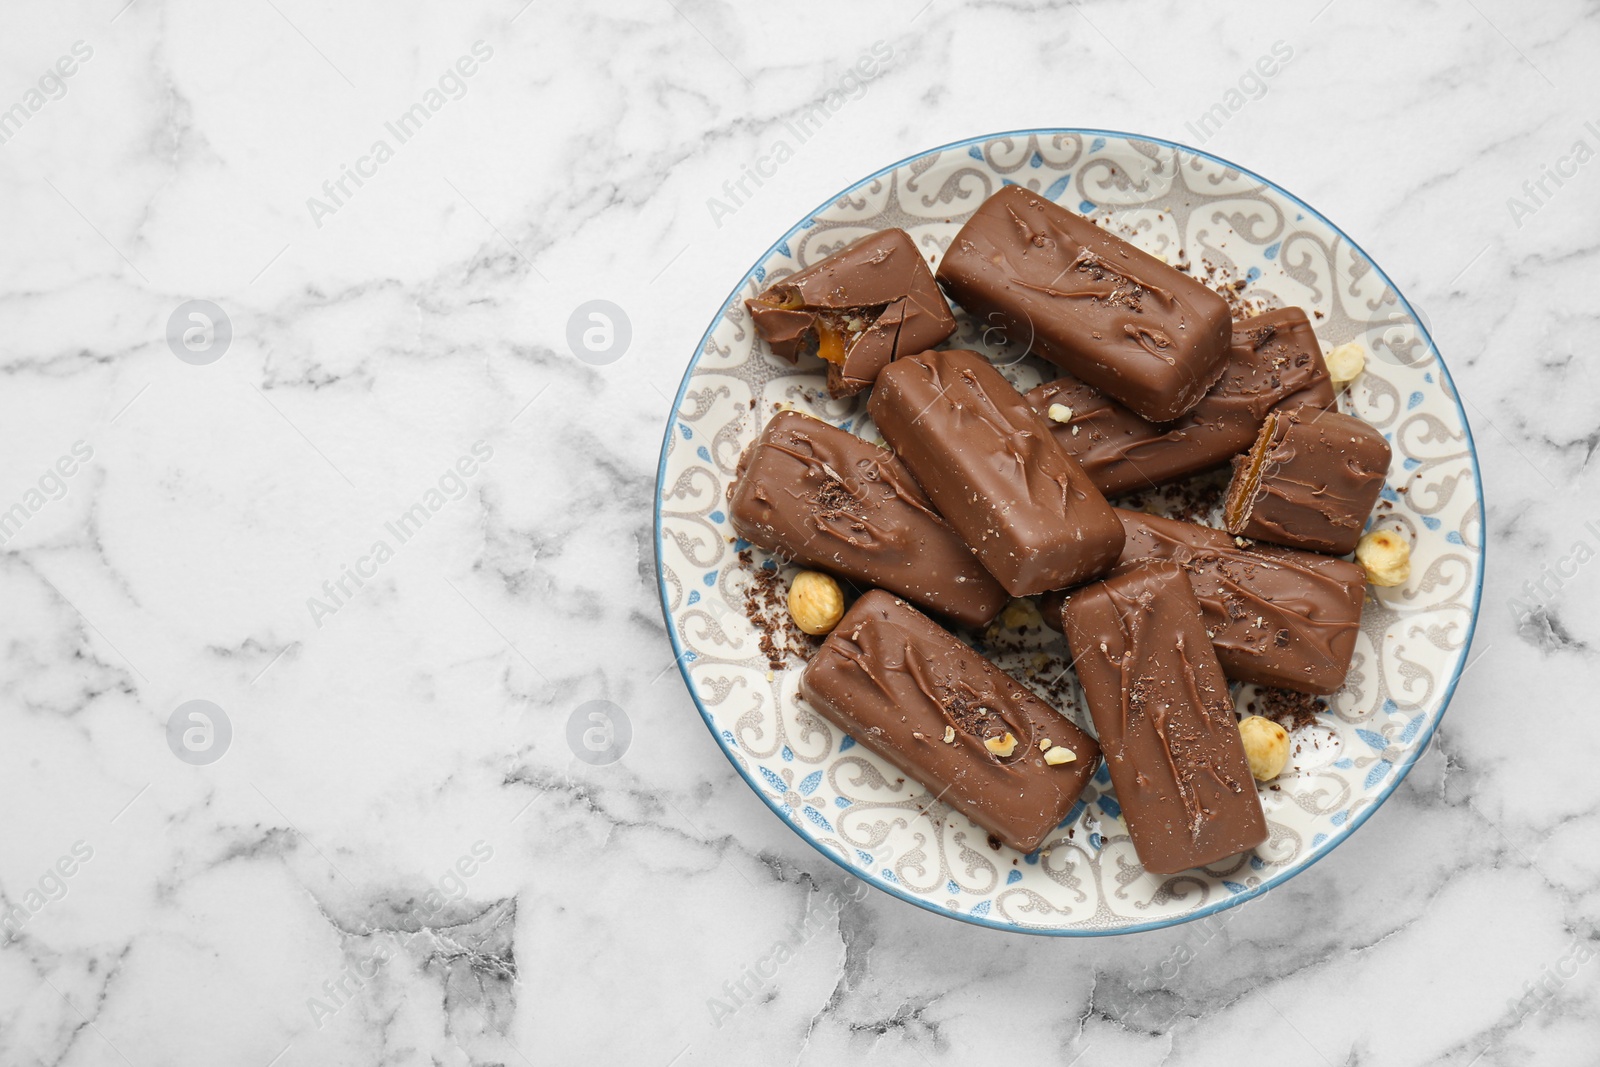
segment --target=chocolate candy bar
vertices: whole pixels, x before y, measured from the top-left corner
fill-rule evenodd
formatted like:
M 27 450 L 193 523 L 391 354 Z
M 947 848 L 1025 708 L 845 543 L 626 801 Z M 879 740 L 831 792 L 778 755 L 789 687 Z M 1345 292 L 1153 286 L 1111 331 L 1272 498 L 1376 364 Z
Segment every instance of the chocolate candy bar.
M 801 352 L 815 353 L 827 363 L 829 393 L 836 398 L 851 395 L 871 385 L 882 368 L 898 356 L 923 351 L 951 336 L 957 324 L 929 269 L 909 235 L 902 229 L 888 229 L 864 237 L 817 263 L 779 281 L 746 303 L 756 331 L 778 355 L 794 363 Z
M 1025 853 L 1034 851 L 1067 815 L 1098 765 L 1099 749 L 1093 740 L 1031 691 L 918 612 L 886 592 L 873 589 L 853 605 L 805 668 L 799 685 L 802 696 L 824 716 L 1001 841 Z
M 966 625 L 982 626 L 1005 606 L 1008 596 L 952 528 L 934 510 L 926 495 L 892 454 L 834 426 L 791 410 L 778 413 L 740 459 L 729 501 L 732 526 L 740 536 L 765 549 L 861 583 L 887 588 L 925 607 Z
M 1223 859 L 1259 845 L 1268 836 L 1265 818 L 1244 750 L 1226 681 L 1205 632 L 1195 594 L 1181 567 L 1168 561 L 1152 561 L 1070 594 L 1064 609 L 1065 630 L 1115 790 L 1139 859 L 1148 872 L 1170 874 Z
M 1391 447 L 1380 431 L 1357 418 L 1335 412 L 1302 411 L 1269 414 L 1250 452 L 1237 458 L 1225 502 L 1224 515 L 1227 528 L 1233 534 L 1336 555 L 1353 552 L 1381 492 L 1391 457 Z
M 1233 324 L 1231 345 L 1221 378 L 1187 414 L 1168 425 L 1149 422 L 1099 391 L 1068 374 L 1041 385 L 1026 394 L 1031 406 L 1048 419 L 1057 441 L 1078 460 L 1100 491 L 1109 496 L 1163 484 L 1225 463 L 1251 445 L 1268 411 L 1308 406 L 1325 410 L 1335 405 L 1335 393 L 1311 324 L 1300 308 L 1282 308 Z
M 1102 573 L 1117 558 L 1124 537 L 1121 525 L 1077 463 L 1060 448 L 1042 419 L 983 355 L 963 350 L 928 352 L 898 359 L 882 372 L 869 404 L 877 426 L 939 510 L 1006 590 L 1016 597 L 1076 584 Z
M 1230 340 L 1231 319 L 1225 300 L 1206 286 L 1041 196 L 1018 186 L 1007 186 L 989 198 L 963 227 L 946 252 L 936 276 L 950 296 L 982 323 L 1003 328 L 1010 345 L 1026 346 L 1153 423 L 1176 420 L 1194 406 L 1221 375 Z
M 1168 560 L 1184 567 L 1204 615 L 1204 625 L 1225 675 L 1231 679 L 1318 695 L 1331 693 L 1343 686 L 1357 641 L 1366 581 L 1362 568 L 1347 560 L 1261 543 L 1240 544 L 1222 530 L 1116 508 L 1128 537 L 1114 574 L 1146 560 Z M 1065 592 L 1045 596 L 1039 608 L 1047 624 L 1059 629 Z

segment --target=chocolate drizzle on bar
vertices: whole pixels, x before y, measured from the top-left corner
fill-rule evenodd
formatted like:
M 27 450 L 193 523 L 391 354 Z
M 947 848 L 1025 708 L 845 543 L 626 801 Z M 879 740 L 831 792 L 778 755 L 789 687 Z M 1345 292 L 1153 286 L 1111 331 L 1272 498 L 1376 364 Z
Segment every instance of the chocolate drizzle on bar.
M 876 589 L 854 604 L 802 673 L 800 690 L 805 700 L 822 715 L 1004 843 L 1027 853 L 1036 850 L 1069 812 L 1098 766 L 1099 748 L 1093 740 L 1027 688 L 902 601 Z M 1046 763 L 1038 742 L 1045 738 L 1073 752 L 1077 758 L 1060 766 Z M 983 741 L 1010 732 L 1017 745 L 1006 758 L 991 751 Z
M 1198 603 L 1182 568 L 1168 561 L 1149 561 L 1096 584 L 1072 592 L 1063 610 L 1065 629 L 1113 783 L 1140 860 L 1148 872 L 1168 874 L 1218 861 L 1253 847 L 1267 838 L 1267 825 L 1245 757 L 1226 682 L 1203 627 Z
M 1027 595 L 1084 581 L 1105 571 L 1120 551 L 1123 533 L 1108 505 L 1077 464 L 1057 444 L 1044 422 L 985 357 L 968 350 L 933 351 L 899 360 L 883 372 L 869 405 L 877 426 L 939 510 L 971 547 L 985 566 L 1013 596 Z
M 1008 185 L 985 201 L 957 235 L 940 264 L 936 279 L 958 304 L 986 323 L 1002 323 L 1010 337 L 1031 337 L 1034 351 L 1151 421 L 1172 421 L 1192 408 L 1221 375 L 1232 329 L 1226 301 L 1206 286 L 1034 192 Z
M 1333 693 L 1343 685 L 1356 645 L 1366 581 L 1360 567 L 1346 560 L 1262 543 L 1240 543 L 1224 531 L 1139 512 L 1115 509 L 1127 535 L 1114 574 L 1135 567 L 1145 560 L 1168 560 L 1181 566 L 1189 578 L 1203 613 L 1205 629 L 1225 674 L 1231 679 L 1315 694 Z M 1059 627 L 1063 593 L 1047 596 L 1040 609 L 1046 623 Z
M 1019 747 L 1026 747 L 1029 740 L 1027 727 L 1020 722 L 1014 723 L 1008 721 L 980 702 L 975 694 L 957 692 L 946 689 L 938 695 L 938 701 L 950 722 L 958 732 L 983 740 L 1002 737 L 1009 727 L 1014 736 L 1019 737 Z
M 1264 418 L 1272 409 L 1289 410 L 1305 406 L 1323 409 L 1334 406 L 1335 396 L 1317 339 L 1304 313 L 1299 308 L 1283 308 L 1234 325 L 1228 357 L 1221 377 L 1195 407 L 1177 421 L 1163 424 L 1149 422 L 1096 389 L 1067 374 L 1026 393 L 1030 405 L 1046 418 L 1054 405 L 1071 412 L 1066 422 L 1050 421 L 1051 430 L 1062 447 L 1081 464 L 1099 489 L 1109 496 L 1155 486 L 1226 463 L 1253 442 Z
M 791 410 L 777 414 L 741 458 L 729 498 L 730 521 L 738 535 L 763 548 L 866 586 L 881 586 L 966 625 L 982 626 L 1004 607 L 1008 597 L 952 528 L 934 510 L 928 498 L 893 454 L 841 429 Z

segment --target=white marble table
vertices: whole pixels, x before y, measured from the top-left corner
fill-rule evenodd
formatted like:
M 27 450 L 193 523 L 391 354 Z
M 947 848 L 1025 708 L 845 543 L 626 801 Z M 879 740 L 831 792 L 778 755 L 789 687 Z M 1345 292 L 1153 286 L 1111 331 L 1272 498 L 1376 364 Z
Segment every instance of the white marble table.
M 0 429 L 1 698 L 0 1064 L 727 1063 L 1006 1063 L 1591 1064 L 1600 1023 L 1600 733 L 1596 713 L 1600 531 L 1595 288 L 1600 239 L 1600 14 L 1585 4 L 1302 2 L 1201 5 L 884 3 L 789 6 L 642 0 L 579 13 L 552 5 L 110 1 L 10 7 L 0 39 Z M 1065 942 L 966 928 L 862 888 L 788 832 L 728 768 L 672 669 L 655 587 L 649 515 L 660 435 L 682 366 L 727 289 L 780 231 L 857 176 L 919 150 L 978 132 L 1085 124 L 1188 141 L 1272 176 L 1347 229 L 1427 314 L 1473 417 L 1486 484 L 1489 571 L 1472 664 L 1433 748 L 1382 811 L 1328 860 L 1260 900 L 1202 923 L 1126 938 Z M 632 339 L 609 363 L 574 358 L 568 318 L 592 299 L 624 309 Z M 632 736 L 614 763 L 580 761 L 590 701 L 611 701 Z M 781 941 L 789 950 L 771 978 L 749 978 Z M 1153 969 L 1164 977 L 1155 998 L 1132 992 Z

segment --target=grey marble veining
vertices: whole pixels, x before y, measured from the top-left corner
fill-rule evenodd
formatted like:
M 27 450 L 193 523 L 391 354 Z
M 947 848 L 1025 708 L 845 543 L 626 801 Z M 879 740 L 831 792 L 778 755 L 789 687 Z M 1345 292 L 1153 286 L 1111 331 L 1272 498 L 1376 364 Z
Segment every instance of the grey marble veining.
M 1593 1064 L 1600 1025 L 1600 730 L 1597 726 L 1600 378 L 1592 363 L 1600 221 L 1600 10 L 1592 3 L 1242 3 L 1221 11 L 1176 3 L 827 3 L 789 10 L 696 0 L 642 0 L 582 9 L 543 4 L 110 3 L 16 7 L 0 40 L 0 440 L 0 513 L 21 505 L 0 546 L 0 793 L 6 814 L 0 854 L 0 1062 L 8 1064 L 460 1064 L 793 1062 L 1170 1064 Z M 861 174 L 932 146 L 981 132 L 1050 124 L 1130 129 L 1193 144 L 1262 172 L 1316 206 L 1360 242 L 1427 317 L 1473 420 L 1487 499 L 1488 571 L 1472 662 L 1432 748 L 1380 813 L 1326 860 L 1259 900 L 1204 921 L 1138 936 L 1067 942 L 999 934 L 937 918 L 860 886 L 793 836 L 740 782 L 703 728 L 673 664 L 656 597 L 650 515 L 660 437 L 682 367 L 727 290 L 779 233 Z M 568 318 L 591 299 L 623 308 L 632 343 L 600 366 L 572 355 Z M 632 735 L 620 759 L 600 766 L 577 758 L 568 723 L 591 700 L 619 707 Z M 198 366 L 175 357 L 186 328 L 188 301 L 214 301 L 232 326 L 226 352 Z M 185 739 L 168 721 L 193 699 L 221 707 L 232 736 Z M 1270 80 L 1245 77 L 1275 46 L 1291 55 Z M 880 57 L 871 79 L 849 77 L 862 56 Z

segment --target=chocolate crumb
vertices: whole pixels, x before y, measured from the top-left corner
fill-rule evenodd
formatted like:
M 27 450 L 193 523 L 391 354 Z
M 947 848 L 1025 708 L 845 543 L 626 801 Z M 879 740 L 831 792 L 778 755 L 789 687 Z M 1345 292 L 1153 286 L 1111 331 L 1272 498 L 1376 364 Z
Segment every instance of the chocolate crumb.
M 1313 724 L 1328 707 L 1326 699 L 1282 689 L 1272 688 L 1262 688 L 1259 696 L 1262 716 L 1272 719 L 1291 731 Z
M 759 635 L 758 645 L 772 671 L 784 670 L 792 657 L 808 661 L 823 639 L 805 634 L 794 623 L 787 608 L 787 587 L 778 569 L 755 563 L 751 550 L 747 549 L 738 554 L 738 560 L 749 577 L 744 589 L 744 613 Z

